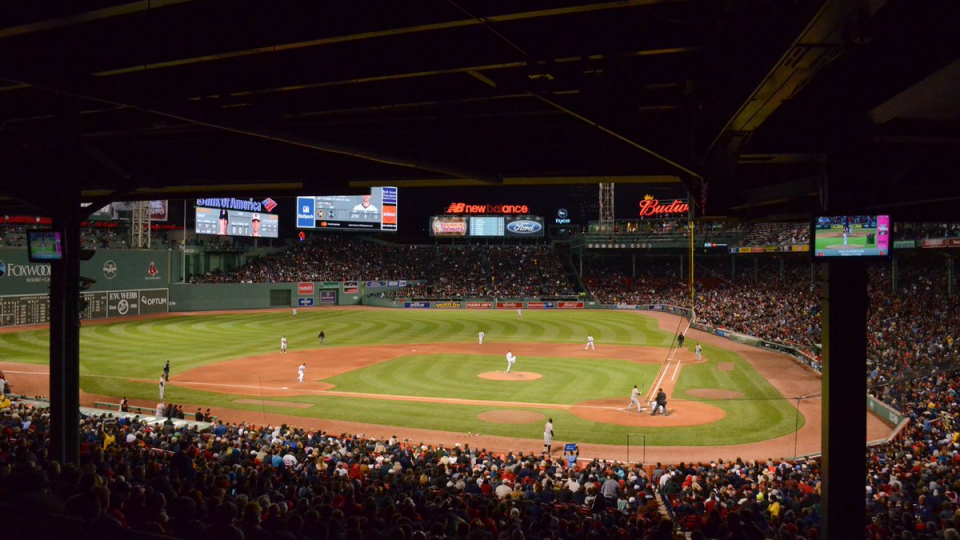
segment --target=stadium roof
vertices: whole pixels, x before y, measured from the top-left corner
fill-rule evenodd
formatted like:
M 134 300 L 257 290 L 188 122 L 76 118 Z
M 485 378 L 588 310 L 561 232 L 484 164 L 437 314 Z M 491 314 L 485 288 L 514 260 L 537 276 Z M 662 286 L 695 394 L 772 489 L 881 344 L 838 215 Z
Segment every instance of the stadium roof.
M 0 207 L 40 206 L 63 185 L 81 186 L 86 196 L 108 199 L 172 198 L 221 193 L 334 193 L 387 181 L 402 186 L 595 182 L 601 179 L 636 182 L 684 182 L 709 214 L 797 215 L 814 209 L 824 174 L 843 181 L 830 189 L 861 194 L 864 206 L 938 201 L 899 207 L 904 211 L 947 212 L 960 191 L 954 180 L 960 120 L 960 40 L 955 39 L 956 2 L 903 0 L 654 0 L 580 1 L 430 0 L 419 2 L 257 2 L 93 0 L 81 3 L 24 2 L 5 6 L 0 35 Z

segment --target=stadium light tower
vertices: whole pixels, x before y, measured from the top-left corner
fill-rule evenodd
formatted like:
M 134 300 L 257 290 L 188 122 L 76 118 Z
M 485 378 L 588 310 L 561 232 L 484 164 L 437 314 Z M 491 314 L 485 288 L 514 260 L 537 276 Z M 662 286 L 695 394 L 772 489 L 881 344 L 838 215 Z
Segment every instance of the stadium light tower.
M 138 201 L 133 204 L 131 223 L 131 247 L 135 249 L 150 249 L 151 245 L 151 210 L 149 201 Z
M 614 188 L 615 184 L 611 183 L 599 183 L 599 223 L 601 232 L 613 232 L 614 228 Z

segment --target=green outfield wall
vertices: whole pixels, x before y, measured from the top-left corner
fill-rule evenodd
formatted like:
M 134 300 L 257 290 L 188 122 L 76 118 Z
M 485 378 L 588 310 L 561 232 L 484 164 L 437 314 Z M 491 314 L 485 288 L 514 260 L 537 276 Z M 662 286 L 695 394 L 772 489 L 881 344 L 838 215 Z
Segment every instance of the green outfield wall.
M 97 280 L 88 291 L 109 291 L 131 289 L 149 289 L 166 287 L 172 278 L 177 281 L 178 277 L 171 278 L 171 271 L 173 252 L 168 250 L 128 250 L 98 249 L 90 260 L 81 262 L 81 275 Z M 49 294 L 50 274 L 51 268 L 49 264 L 33 263 L 29 262 L 26 248 L 0 248 L 0 295 L 39 294 Z

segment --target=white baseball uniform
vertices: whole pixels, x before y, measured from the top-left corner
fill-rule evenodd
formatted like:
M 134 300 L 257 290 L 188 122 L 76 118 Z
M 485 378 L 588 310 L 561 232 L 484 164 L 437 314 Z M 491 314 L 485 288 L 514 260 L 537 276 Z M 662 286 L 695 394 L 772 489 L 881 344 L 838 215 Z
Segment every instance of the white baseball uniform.
M 479 345 L 482 345 L 484 337 L 485 337 L 485 333 L 481 331 L 481 332 L 478 333 L 478 337 Z
M 700 344 L 697 344 L 695 348 L 695 357 L 698 362 L 702 359 L 701 355 L 702 351 L 702 348 Z
M 159 397 L 162 402 L 164 399 L 165 390 L 165 386 L 166 382 L 162 375 L 159 381 Z
M 281 340 L 281 353 L 283 353 L 287 352 L 287 338 L 283 337 Z
M 517 311 L 518 318 L 522 318 L 522 311 L 523 310 L 519 309 Z
M 589 349 L 591 350 L 595 350 L 594 341 L 594 340 L 593 336 L 588 336 L 587 339 L 587 343 L 585 347 L 585 350 Z
M 546 450 L 552 444 L 553 436 L 553 427 L 552 422 L 549 421 L 545 424 L 543 437 L 544 439 L 544 444 Z
M 298 382 L 302 383 L 305 375 L 305 364 L 301 364 L 298 369 Z
M 635 386 L 631 392 L 631 401 L 626 410 L 631 410 L 631 409 L 635 403 L 638 412 L 643 410 L 640 402 L 638 398 L 639 394 L 639 389 Z
M 297 309 L 295 308 L 293 308 L 292 312 L 293 316 L 297 316 Z
M 508 352 L 506 355 L 508 366 L 506 371 L 509 373 L 511 370 L 512 366 L 516 361 L 516 357 L 511 353 L 513 352 Z

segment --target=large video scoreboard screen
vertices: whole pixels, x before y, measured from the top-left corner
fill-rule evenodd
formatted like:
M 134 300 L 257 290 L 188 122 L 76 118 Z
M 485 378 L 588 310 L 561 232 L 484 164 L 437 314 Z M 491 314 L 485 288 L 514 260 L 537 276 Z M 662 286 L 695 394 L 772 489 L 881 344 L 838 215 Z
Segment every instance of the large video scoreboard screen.
M 481 237 L 543 237 L 545 229 L 543 218 L 539 216 L 486 216 L 482 217 L 466 216 L 433 216 L 430 218 L 429 231 L 431 236 L 446 237 L 454 236 Z
M 398 192 L 396 187 L 377 187 L 372 189 L 370 195 L 355 195 L 298 197 L 297 227 L 301 229 L 313 229 L 318 228 L 348 230 L 397 231 Z
M 279 216 L 265 213 L 198 207 L 196 211 L 195 232 L 201 234 L 252 237 L 277 238 L 279 230 Z

